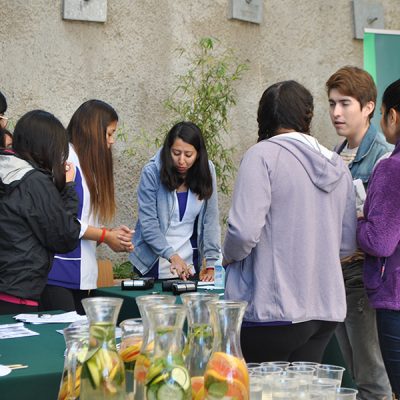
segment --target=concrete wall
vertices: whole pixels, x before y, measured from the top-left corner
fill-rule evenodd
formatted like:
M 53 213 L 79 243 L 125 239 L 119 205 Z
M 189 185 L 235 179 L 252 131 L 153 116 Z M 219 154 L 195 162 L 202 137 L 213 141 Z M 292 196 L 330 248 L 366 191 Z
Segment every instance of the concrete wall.
M 256 113 L 258 100 L 267 86 L 280 80 L 295 79 L 309 88 L 315 97 L 315 117 L 313 123 L 313 133 L 325 146 L 332 147 L 336 142 L 336 136 L 329 120 L 327 102 L 324 86 L 326 79 L 340 66 L 351 64 L 362 67 L 362 41 L 353 39 L 352 5 L 350 0 L 264 0 L 264 22 L 259 25 L 227 19 L 227 0 L 108 0 L 108 15 L 106 23 L 67 21 L 62 19 L 62 0 L 0 0 L 0 36 L 1 60 L 0 89 L 6 96 L 9 103 L 9 114 L 15 120 L 29 109 L 42 108 L 52 112 L 66 124 L 76 108 L 86 99 L 97 98 L 110 102 L 119 113 L 120 121 L 129 137 L 129 145 L 136 149 L 136 157 L 128 157 L 123 154 L 126 143 L 118 142 L 114 148 L 118 211 L 115 224 L 125 223 L 133 227 L 136 211 L 135 189 L 141 168 L 151 151 L 144 146 L 140 131 L 154 132 L 167 119 L 161 103 L 172 89 L 175 75 L 182 71 L 183 65 L 173 50 L 181 46 L 189 49 L 203 36 L 216 36 L 223 46 L 235 48 L 240 59 L 249 61 L 250 69 L 237 85 L 238 104 L 231 114 L 231 129 L 230 142 L 236 146 L 236 161 L 257 138 Z M 386 29 L 400 30 L 400 2 L 396 0 L 380 0 L 384 8 Z M 222 199 L 223 215 L 227 210 L 230 199 Z M 125 258 L 112 256 L 116 261 Z

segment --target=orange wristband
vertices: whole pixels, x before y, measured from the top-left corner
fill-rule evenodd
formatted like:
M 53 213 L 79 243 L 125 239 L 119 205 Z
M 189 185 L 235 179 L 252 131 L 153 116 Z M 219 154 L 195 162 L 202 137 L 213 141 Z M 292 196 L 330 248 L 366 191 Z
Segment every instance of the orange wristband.
M 98 244 L 104 243 L 102 242 L 104 241 L 107 229 L 106 228 L 102 228 L 102 233 L 100 238 L 98 242 Z

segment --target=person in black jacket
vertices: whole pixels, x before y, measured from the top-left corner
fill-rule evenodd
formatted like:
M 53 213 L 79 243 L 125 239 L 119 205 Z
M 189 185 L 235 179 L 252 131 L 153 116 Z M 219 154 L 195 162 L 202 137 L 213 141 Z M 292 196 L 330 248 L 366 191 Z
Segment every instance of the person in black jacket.
M 38 310 L 38 301 L 46 283 L 48 273 L 51 267 L 54 253 L 58 252 L 63 253 L 73 249 L 78 245 L 80 224 L 77 218 L 78 199 L 72 181 L 74 177 L 74 166 L 66 162 L 68 155 L 68 139 L 66 131 L 59 120 L 46 111 L 34 110 L 24 115 L 16 124 L 14 132 L 13 149 L 0 149 L 0 314 L 6 314 L 26 312 L 34 312 Z

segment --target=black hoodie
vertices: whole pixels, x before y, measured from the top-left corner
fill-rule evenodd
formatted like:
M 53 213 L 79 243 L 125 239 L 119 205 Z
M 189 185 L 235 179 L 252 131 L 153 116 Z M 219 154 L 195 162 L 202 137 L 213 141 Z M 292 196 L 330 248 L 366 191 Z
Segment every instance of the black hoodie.
M 20 158 L 12 151 L 0 149 L 0 292 L 25 299 L 38 300 L 47 280 L 47 275 L 51 267 L 54 253 L 63 253 L 73 250 L 78 244 L 80 229 L 80 224 L 76 217 L 77 215 L 78 200 L 73 183 L 67 183 L 61 194 L 57 189 L 50 174 L 40 169 Z

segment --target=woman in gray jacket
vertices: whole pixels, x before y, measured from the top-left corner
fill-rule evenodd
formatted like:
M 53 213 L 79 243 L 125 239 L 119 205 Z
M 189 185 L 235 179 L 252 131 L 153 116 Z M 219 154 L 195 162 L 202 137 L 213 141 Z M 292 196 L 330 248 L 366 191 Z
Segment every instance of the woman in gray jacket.
M 208 156 L 200 128 L 190 122 L 181 122 L 172 127 L 167 135 L 163 146 L 142 170 L 138 191 L 139 216 L 133 240 L 135 247 L 134 251 L 130 256 L 130 260 L 142 276 L 151 276 L 158 279 L 187 278 L 200 270 L 204 258 L 208 269 L 201 276 L 202 280 L 213 281 L 213 267 L 219 256 L 220 242 L 220 232 L 215 169 Z
M 223 251 L 227 266 L 225 298 L 229 299 L 246 300 L 248 304 L 241 333 L 242 349 L 247 362 L 254 362 L 278 360 L 304 360 L 320 362 L 325 348 L 338 322 L 344 320 L 346 313 L 346 299 L 340 263 L 340 258 L 352 254 L 355 250 L 356 213 L 353 187 L 350 173 L 339 156 L 321 145 L 309 134 L 313 111 L 313 98 L 308 90 L 295 81 L 285 81 L 273 85 L 265 91 L 260 101 L 258 112 L 259 136 L 258 143 L 250 148 L 243 157 L 235 186 Z

